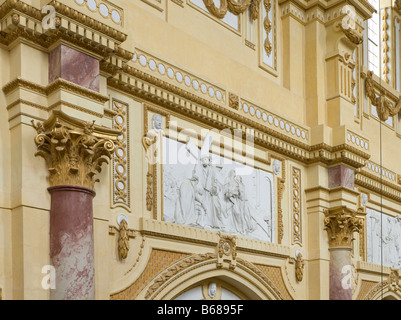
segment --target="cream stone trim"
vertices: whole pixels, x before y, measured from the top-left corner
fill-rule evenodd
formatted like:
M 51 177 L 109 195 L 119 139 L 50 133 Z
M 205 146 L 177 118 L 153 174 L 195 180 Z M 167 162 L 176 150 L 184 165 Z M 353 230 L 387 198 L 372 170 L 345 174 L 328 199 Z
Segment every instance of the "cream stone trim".
M 227 92 L 221 86 L 214 84 L 207 80 L 181 68 L 165 61 L 139 49 L 135 49 L 133 56 L 129 63 L 141 70 L 146 72 L 149 71 L 167 81 L 181 87 L 185 90 L 191 91 L 215 103 L 227 104 L 226 100 Z
M 51 83 L 47 86 L 43 86 L 19 77 L 13 80 L 7 84 L 2 89 L 5 95 L 7 95 L 17 89 L 22 88 L 30 90 L 42 95 L 48 96 L 49 95 L 57 90 L 65 90 L 82 96 L 89 99 L 102 103 L 109 101 L 109 97 L 105 96 L 94 91 L 75 84 L 66 80 L 60 78 Z
M 217 260 L 217 253 L 205 253 L 192 255 L 181 260 L 167 269 L 149 285 L 144 298 L 147 300 L 158 300 L 165 299 L 167 293 L 172 291 L 175 286 L 182 281 L 184 281 L 179 279 L 187 275 L 200 274 L 205 274 L 209 271 L 215 270 L 215 264 Z M 237 258 L 237 267 L 235 273 L 236 275 L 244 274 L 241 278 L 251 280 L 251 283 L 259 287 L 261 292 L 264 292 L 266 298 L 271 299 L 284 300 L 283 294 L 272 281 L 269 277 L 264 274 L 257 266 L 248 261 L 241 258 Z M 220 273 L 230 277 L 231 272 L 223 269 Z
M 302 245 L 302 215 L 301 186 L 302 186 L 301 179 L 301 169 L 294 167 L 292 167 L 292 226 L 292 244 L 297 244 Z
M 112 3 L 106 0 L 101 0 L 96 1 L 96 9 L 93 11 L 86 5 L 88 4 L 84 2 L 81 4 L 76 0 L 74 0 L 75 4 L 91 12 L 95 12 L 99 14 L 103 19 L 111 20 L 114 24 L 121 26 L 125 25 L 124 24 L 124 10 Z M 108 15 L 104 15 L 101 11 L 101 6 L 103 6 L 107 8 Z M 113 15 L 115 11 L 118 15 L 118 18 L 114 19 Z M 119 19 L 121 21 L 115 21 Z
M 366 188 L 368 190 L 384 195 L 384 196 L 397 201 L 397 202 L 401 202 L 401 187 L 392 183 L 390 183 L 385 180 L 381 179 L 375 175 L 364 171 L 356 172 L 354 182 L 355 180 L 355 185 Z
M 254 128 L 254 132 L 255 144 L 272 150 L 294 159 L 307 163 L 311 163 L 320 161 L 329 164 L 339 163 L 343 162 L 352 166 L 359 167 L 363 165 L 365 160 L 369 158 L 368 154 L 350 146 L 346 145 L 341 145 L 334 147 L 322 144 L 311 147 L 285 135 L 262 125 L 226 108 L 203 99 L 189 92 L 158 79 L 139 70 L 128 66 L 124 68 L 125 76 L 121 74 L 112 78 L 108 79 L 108 85 L 115 89 L 145 100 L 187 116 L 206 124 L 210 125 L 218 129 L 223 129 L 229 127 L 246 131 L 248 126 Z
M 366 293 L 360 294 L 358 298 L 362 300 L 380 300 L 385 297 L 391 295 L 388 293 L 392 293 L 393 297 L 395 295 L 399 299 L 401 299 L 401 285 L 399 271 L 398 269 L 388 268 L 389 270 L 384 274 L 388 275 L 386 279 L 382 282 L 378 282 L 370 286 L 370 290 Z
M 168 223 L 163 221 L 151 219 L 141 218 L 140 227 L 142 234 L 147 235 L 156 236 L 162 238 L 175 239 L 187 242 L 196 243 L 207 245 L 214 246 L 218 243 L 220 238 L 219 233 L 198 228 L 188 227 L 173 223 Z M 257 253 L 275 257 L 288 258 L 290 255 L 290 250 L 288 246 L 242 237 L 237 237 L 236 242 L 236 248 L 242 252 Z

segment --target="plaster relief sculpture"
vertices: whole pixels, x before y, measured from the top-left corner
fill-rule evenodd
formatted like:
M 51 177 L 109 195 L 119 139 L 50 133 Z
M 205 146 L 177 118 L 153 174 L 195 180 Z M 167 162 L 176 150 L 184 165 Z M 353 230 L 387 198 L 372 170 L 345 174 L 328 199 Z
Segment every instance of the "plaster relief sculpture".
M 190 143 L 186 145 L 171 139 L 164 137 L 163 142 L 163 193 L 163 215 L 165 221 L 231 234 L 254 238 L 260 240 L 272 242 L 274 238 L 273 189 L 273 174 L 247 166 L 209 152 L 211 140 L 204 144 L 201 151 Z
M 119 230 L 118 248 L 120 259 L 126 259 L 128 255 L 129 249 L 129 243 L 128 226 L 128 222 L 126 216 L 120 214 L 118 218 Z
M 299 250 L 297 254 L 296 253 L 295 270 L 296 278 L 298 282 L 301 282 L 303 279 L 305 262 L 303 258 L 302 254 Z
M 273 165 L 273 171 L 275 175 L 279 175 L 281 170 L 281 161 L 277 160 L 274 160 Z
M 367 208 L 367 261 L 377 264 L 382 264 L 386 266 L 397 268 L 401 268 L 401 219 L 398 217 L 392 217 L 381 213 L 371 209 Z
M 212 283 L 209 285 L 208 294 L 211 299 L 214 299 L 216 297 L 217 289 L 216 283 Z

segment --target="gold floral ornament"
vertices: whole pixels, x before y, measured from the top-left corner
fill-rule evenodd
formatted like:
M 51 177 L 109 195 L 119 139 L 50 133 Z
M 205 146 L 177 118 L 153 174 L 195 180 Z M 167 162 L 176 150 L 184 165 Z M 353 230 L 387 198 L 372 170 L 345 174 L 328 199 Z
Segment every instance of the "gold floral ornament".
M 257 20 L 259 13 L 259 6 L 260 0 L 244 0 L 240 1 L 230 0 L 220 0 L 220 8 L 217 8 L 213 0 L 203 0 L 204 4 L 211 14 L 220 19 L 224 18 L 228 11 L 236 15 L 238 15 L 244 12 L 250 7 L 250 13 L 253 20 Z
M 122 219 L 119 225 L 119 231 L 118 248 L 120 259 L 126 259 L 128 255 L 129 249 L 129 241 L 128 228 L 128 224 L 126 220 Z
M 296 257 L 295 266 L 295 272 L 297 281 L 300 282 L 303 280 L 304 270 L 305 263 L 301 252 L 300 254 L 300 251 Z
M 326 210 L 325 215 L 324 223 L 325 229 L 328 234 L 329 245 L 331 248 L 340 247 L 344 247 L 351 248 L 353 239 L 354 241 L 353 234 L 354 232 L 358 232 L 362 229 L 363 225 L 363 219 L 356 216 L 358 214 L 354 211 L 349 209 L 344 206 L 334 209 Z
M 389 118 L 399 113 L 401 109 L 401 95 L 398 99 L 395 104 L 395 105 L 391 102 L 389 100 L 385 95 L 380 96 L 376 96 L 375 89 L 375 84 L 373 78 L 373 72 L 368 70 L 366 77 L 365 83 L 366 93 L 370 100 L 372 105 L 376 107 L 379 118 L 383 121 L 385 121 Z
M 95 182 L 100 181 L 94 176 L 101 171 L 103 162 L 107 164 L 113 153 L 115 148 L 114 141 L 121 132 L 114 130 L 98 126 L 93 122 L 86 122 L 72 118 L 59 111 L 54 111 L 51 117 L 43 123 L 32 123 L 38 134 L 34 140 L 38 150 L 34 156 L 42 156 L 45 160 L 50 174 L 49 178 L 51 186 L 62 185 L 76 185 L 93 189 Z

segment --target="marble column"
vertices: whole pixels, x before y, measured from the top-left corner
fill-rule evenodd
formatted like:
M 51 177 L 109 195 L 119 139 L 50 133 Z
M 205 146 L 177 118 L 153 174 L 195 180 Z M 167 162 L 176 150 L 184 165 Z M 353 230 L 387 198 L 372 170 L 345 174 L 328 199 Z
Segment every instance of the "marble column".
M 34 138 L 38 150 L 36 155 L 45 158 L 49 171 L 49 181 L 51 186 L 48 190 L 51 195 L 50 228 L 50 256 L 55 272 L 56 288 L 50 291 L 50 297 L 54 300 L 88 300 L 95 299 L 94 241 L 93 228 L 93 200 L 95 196 L 94 185 L 98 180 L 96 176 L 101 170 L 102 163 L 107 163 L 115 149 L 114 142 L 120 132 L 90 123 L 75 119 L 60 111 L 54 110 L 50 118 L 43 123 L 33 123 L 38 135 Z
M 328 236 L 330 256 L 329 279 L 329 296 L 330 300 L 352 300 L 352 276 L 351 272 L 352 268 L 351 254 L 353 237 L 353 232 L 359 232 L 363 225 L 363 219 L 356 216 L 356 212 L 344 206 L 331 209 L 326 211 L 325 216 L 324 223 Z
M 329 248 L 330 254 L 330 264 L 329 268 L 330 276 L 329 283 L 330 285 L 329 290 L 329 294 L 330 300 L 352 300 L 352 284 L 351 279 L 347 279 L 352 275 L 350 274 L 351 270 L 351 248 L 345 247 L 335 247 Z
M 56 271 L 56 290 L 51 290 L 51 300 L 93 300 L 95 297 L 94 264 L 93 217 L 92 201 L 95 195 L 94 191 L 88 188 L 69 185 L 60 185 L 48 188 L 51 198 L 50 223 L 50 254 L 51 262 Z

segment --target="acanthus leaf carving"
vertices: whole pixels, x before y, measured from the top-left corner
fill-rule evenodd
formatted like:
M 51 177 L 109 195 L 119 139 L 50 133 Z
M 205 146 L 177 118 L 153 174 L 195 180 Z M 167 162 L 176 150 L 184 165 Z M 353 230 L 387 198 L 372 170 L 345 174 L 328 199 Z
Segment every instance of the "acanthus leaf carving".
M 329 244 L 330 248 L 341 247 L 345 247 L 352 248 L 353 234 L 354 232 L 358 232 L 362 229 L 363 225 L 363 219 L 358 217 L 356 212 L 347 208 L 344 206 L 342 207 L 336 208 L 325 211 L 324 228 L 327 231 L 328 235 Z
M 110 129 L 107 136 L 95 133 L 95 124 L 93 123 L 80 121 L 80 127 L 67 126 L 62 119 L 63 113 L 57 113 L 57 115 L 52 117 L 46 122 L 36 124 L 32 121 L 34 127 L 38 134 L 34 139 L 37 149 L 35 156 L 42 156 L 45 160 L 50 174 L 49 179 L 51 186 L 62 185 L 76 185 L 93 189 L 95 182 L 99 182 L 95 178 L 96 174 L 101 172 L 103 163 L 107 163 L 115 149 L 114 140 L 119 132 Z

